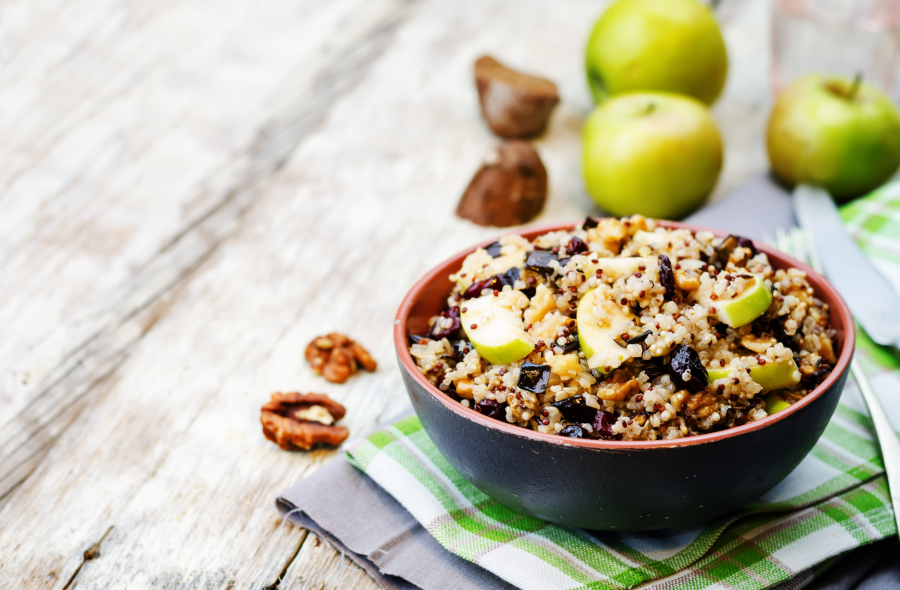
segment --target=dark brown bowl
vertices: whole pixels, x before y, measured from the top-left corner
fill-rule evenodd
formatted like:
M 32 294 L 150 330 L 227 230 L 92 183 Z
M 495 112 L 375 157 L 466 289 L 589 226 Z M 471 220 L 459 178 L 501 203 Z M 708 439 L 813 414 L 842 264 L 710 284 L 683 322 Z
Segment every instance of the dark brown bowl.
M 456 271 L 474 247 L 459 253 L 431 270 L 414 286 L 402 302 L 395 321 L 394 336 L 402 376 L 414 408 L 429 437 L 454 468 L 478 488 L 505 505 L 552 522 L 596 530 L 649 530 L 694 524 L 737 509 L 760 496 L 782 481 L 813 448 L 834 412 L 845 383 L 855 344 L 854 326 L 849 309 L 831 284 L 808 266 L 758 242 L 755 247 L 766 253 L 775 268 L 796 267 L 805 271 L 818 296 L 831 307 L 831 327 L 838 331 L 839 353 L 838 364 L 822 384 L 794 405 L 762 420 L 723 431 L 687 438 L 659 441 L 610 441 L 567 438 L 538 432 L 489 418 L 456 402 L 434 386 L 419 372 L 408 350 L 408 335 L 425 333 L 428 319 L 441 311 L 453 286 L 448 276 Z M 573 223 L 516 231 L 529 239 L 548 231 L 572 228 Z M 682 223 L 660 222 L 663 227 L 710 231 L 720 237 L 727 233 Z

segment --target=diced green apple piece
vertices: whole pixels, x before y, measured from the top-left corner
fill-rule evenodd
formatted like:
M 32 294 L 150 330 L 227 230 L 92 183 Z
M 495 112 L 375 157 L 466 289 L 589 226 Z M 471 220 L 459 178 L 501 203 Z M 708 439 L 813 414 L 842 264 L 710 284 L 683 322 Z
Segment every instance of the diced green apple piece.
M 622 333 L 625 324 L 635 319 L 631 313 L 624 313 L 622 307 L 616 303 L 596 297 L 600 291 L 594 289 L 585 294 L 578 306 L 576 317 L 580 346 L 588 361 L 590 367 L 596 369 L 605 374 L 618 367 L 631 357 L 624 348 L 615 341 L 615 337 Z M 601 306 L 608 316 L 601 327 L 594 319 L 594 309 L 597 305 Z
M 626 258 L 598 258 L 596 263 L 589 261 L 584 267 L 584 272 L 587 277 L 595 276 L 597 270 L 602 270 L 602 278 L 613 281 L 633 274 L 637 272 L 642 272 L 639 267 L 643 266 L 647 268 L 658 263 L 655 258 L 631 257 Z
M 774 395 L 766 398 L 766 411 L 768 415 L 772 415 L 790 407 L 790 404 Z
M 461 314 L 461 321 L 466 334 L 482 358 L 493 364 L 507 364 L 522 359 L 535 348 L 525 330 L 521 312 L 498 304 L 497 299 L 491 294 L 463 302 Z
M 772 390 L 792 386 L 800 381 L 800 373 L 792 358 L 790 359 L 784 361 L 772 362 L 750 368 L 750 377 L 765 390 Z M 707 370 L 710 385 L 716 380 L 728 377 L 732 370 L 729 366 L 721 368 L 711 368 Z
M 707 296 L 701 297 L 701 303 L 705 306 L 716 310 L 715 317 L 721 322 L 733 328 L 740 327 L 753 321 L 767 310 L 772 301 L 772 294 L 769 288 L 765 283 L 762 275 L 753 275 L 753 278 L 740 295 L 731 299 L 721 299 L 713 300 Z

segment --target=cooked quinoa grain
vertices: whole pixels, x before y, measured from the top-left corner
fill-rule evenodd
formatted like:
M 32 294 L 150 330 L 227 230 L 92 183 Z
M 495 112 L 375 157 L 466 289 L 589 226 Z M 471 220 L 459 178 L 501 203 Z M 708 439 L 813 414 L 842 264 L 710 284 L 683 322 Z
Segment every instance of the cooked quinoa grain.
M 458 402 L 488 416 L 537 431 L 570 437 L 615 440 L 651 440 L 680 438 L 729 428 L 762 419 L 778 399 L 793 405 L 829 375 L 836 360 L 834 335 L 829 329 L 829 307 L 816 297 L 803 271 L 795 268 L 775 270 L 749 240 L 733 236 L 718 239 L 710 233 L 658 227 L 654 221 L 635 216 L 622 219 L 588 219 L 573 230 L 548 232 L 531 241 L 513 234 L 466 257 L 460 270 L 449 278 L 456 283 L 443 313 L 431 319 L 429 333 L 412 337 L 410 351 L 422 373 L 437 387 Z

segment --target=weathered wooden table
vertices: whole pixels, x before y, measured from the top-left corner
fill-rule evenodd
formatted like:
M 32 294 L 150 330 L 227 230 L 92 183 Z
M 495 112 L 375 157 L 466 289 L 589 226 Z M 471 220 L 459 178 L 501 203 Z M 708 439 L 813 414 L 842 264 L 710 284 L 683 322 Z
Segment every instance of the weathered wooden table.
M 392 350 L 390 327 L 397 305 L 410 284 L 432 265 L 475 240 L 498 234 L 453 217 L 456 200 L 494 140 L 479 117 L 470 66 L 481 52 L 558 81 L 563 98 L 547 135 L 536 142 L 551 175 L 551 196 L 539 222 L 576 219 L 593 210 L 580 181 L 578 132 L 591 106 L 582 73 L 582 45 L 603 1 L 275 0 L 8 0 L 2 6 L 2 81 L 0 93 L 0 588 L 374 588 L 374 583 L 327 545 L 278 518 L 272 503 L 278 493 L 340 452 L 284 453 L 260 434 L 259 409 L 273 390 L 325 391 L 349 408 L 344 422 L 356 435 L 408 408 Z M 723 17 L 733 65 L 726 94 L 714 110 L 729 149 L 718 195 L 765 167 L 761 128 L 767 109 L 767 3 L 734 1 Z M 378 371 L 335 386 L 314 375 L 301 356 L 310 338 L 331 331 L 346 332 L 366 345 L 381 363 Z

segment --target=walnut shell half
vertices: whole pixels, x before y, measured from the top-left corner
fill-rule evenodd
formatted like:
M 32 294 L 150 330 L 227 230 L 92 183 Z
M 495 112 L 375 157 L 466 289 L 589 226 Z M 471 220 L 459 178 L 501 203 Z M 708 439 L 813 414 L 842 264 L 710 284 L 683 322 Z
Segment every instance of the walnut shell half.
M 470 182 L 457 207 L 457 215 L 480 225 L 505 227 L 527 223 L 539 214 L 546 200 L 548 179 L 546 170 L 537 152 L 526 142 L 516 140 L 506 142 L 499 147 L 495 158 L 481 167 Z
M 555 84 L 546 79 L 520 73 L 505 66 L 489 56 L 483 56 L 475 62 L 474 71 L 482 115 L 493 133 L 504 138 L 523 138 L 539 134 L 545 129 L 553 109 L 559 101 L 559 95 Z
M 333 422 L 342 419 L 347 411 L 343 406 L 323 394 L 279 393 L 272 393 L 271 400 L 261 408 L 261 423 L 265 437 L 284 450 L 309 450 L 316 444 L 340 445 L 349 435 L 347 427 L 333 425 Z M 312 413 L 321 416 L 328 422 L 327 417 L 331 418 L 329 425 L 320 421 L 305 419 L 301 416 L 309 414 L 312 407 L 319 411 Z

